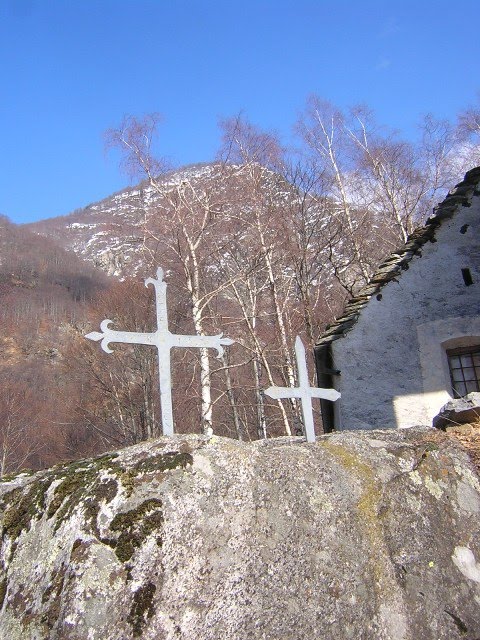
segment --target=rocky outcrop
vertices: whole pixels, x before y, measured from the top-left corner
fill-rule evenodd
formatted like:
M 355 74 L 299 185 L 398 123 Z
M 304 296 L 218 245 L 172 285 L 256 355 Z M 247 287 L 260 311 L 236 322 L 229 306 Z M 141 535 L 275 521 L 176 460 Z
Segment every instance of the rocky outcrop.
M 433 420 L 433 427 L 443 429 L 462 424 L 466 424 L 480 422 L 480 392 L 472 392 L 463 397 L 451 400 L 442 407 L 439 413 Z
M 480 637 L 480 484 L 467 455 L 439 430 L 351 432 L 320 437 L 313 445 L 294 437 L 250 443 L 198 436 L 179 436 L 147 442 L 104 456 L 1 482 L 2 527 L 0 594 L 0 637 L 9 640 L 47 639 L 90 640 L 169 639 L 202 640 L 287 639 L 473 640 Z

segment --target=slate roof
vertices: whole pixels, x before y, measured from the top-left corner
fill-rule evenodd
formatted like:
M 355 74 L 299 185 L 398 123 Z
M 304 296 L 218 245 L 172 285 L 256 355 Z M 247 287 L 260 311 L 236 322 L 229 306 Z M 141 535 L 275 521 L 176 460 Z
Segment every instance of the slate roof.
M 393 253 L 384 260 L 370 280 L 347 304 L 343 315 L 330 325 L 316 343 L 317 347 L 326 345 L 344 336 L 356 323 L 362 310 L 367 304 L 371 297 L 377 295 L 387 283 L 399 277 L 404 270 L 408 269 L 408 264 L 415 255 L 421 256 L 421 248 L 429 241 L 434 241 L 435 232 L 444 220 L 451 218 L 459 206 L 470 206 L 473 195 L 480 195 L 480 167 L 477 167 L 466 173 L 464 180 L 451 190 L 443 202 L 437 205 L 424 226 L 417 229 L 411 234 L 403 247 Z

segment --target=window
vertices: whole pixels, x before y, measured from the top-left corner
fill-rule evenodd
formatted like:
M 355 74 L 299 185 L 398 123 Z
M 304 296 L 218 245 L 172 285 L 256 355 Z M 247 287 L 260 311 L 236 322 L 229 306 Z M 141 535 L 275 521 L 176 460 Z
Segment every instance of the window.
M 480 391 L 480 346 L 471 346 L 455 349 L 447 350 L 452 387 L 454 393 L 454 397 L 459 398 L 471 392 Z
M 466 268 L 462 268 L 461 270 L 463 279 L 466 286 L 470 286 L 473 285 L 473 280 L 470 269 Z

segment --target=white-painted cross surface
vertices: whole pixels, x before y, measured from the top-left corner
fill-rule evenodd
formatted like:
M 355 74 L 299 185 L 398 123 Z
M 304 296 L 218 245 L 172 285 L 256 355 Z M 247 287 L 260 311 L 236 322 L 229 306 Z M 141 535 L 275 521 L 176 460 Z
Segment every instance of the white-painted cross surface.
M 112 321 L 108 319 L 103 320 L 100 326 L 102 333 L 96 332 L 89 333 L 85 337 L 91 340 L 100 341 L 103 350 L 108 353 L 113 353 L 108 345 L 113 342 L 122 343 L 139 344 L 155 346 L 158 352 L 159 372 L 159 382 L 161 403 L 162 429 L 164 435 L 173 435 L 174 431 L 171 389 L 171 374 L 170 351 L 171 347 L 198 348 L 213 348 L 217 350 L 217 357 L 221 357 L 223 353 L 223 346 L 231 345 L 234 341 L 229 338 L 222 338 L 223 334 L 211 336 L 172 334 L 168 328 L 168 318 L 166 294 L 167 285 L 163 279 L 163 269 L 157 268 L 157 279 L 149 278 L 145 280 L 145 286 L 153 285 L 155 289 L 156 303 L 157 331 L 149 333 L 118 331 L 108 328 Z
M 305 351 L 304 346 L 299 336 L 296 337 L 295 347 L 298 376 L 298 387 L 282 387 L 272 386 L 266 389 L 264 393 L 274 399 L 299 398 L 301 403 L 305 429 L 305 433 L 307 442 L 315 442 L 315 435 L 312 402 L 312 398 L 321 398 L 333 401 L 339 399 L 341 394 L 334 389 L 328 389 L 311 387 L 309 383 Z

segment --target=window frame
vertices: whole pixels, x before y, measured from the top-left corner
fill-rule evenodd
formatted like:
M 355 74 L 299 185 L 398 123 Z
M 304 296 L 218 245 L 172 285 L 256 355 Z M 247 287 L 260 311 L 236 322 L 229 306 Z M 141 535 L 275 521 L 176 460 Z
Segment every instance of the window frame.
M 480 344 L 471 344 L 473 345 L 459 347 L 446 350 L 449 371 L 453 397 L 458 399 L 466 396 L 468 393 L 480 391 Z M 472 357 L 472 367 L 464 366 L 461 357 L 468 355 Z M 465 369 L 473 369 L 474 378 L 465 380 Z M 454 380 L 454 371 L 460 371 L 462 375 L 462 380 Z M 461 365 L 456 367 L 452 366 L 452 359 L 458 357 Z M 465 389 L 465 393 L 461 394 L 456 387 L 460 383 Z M 474 383 L 475 389 L 467 390 L 467 383 Z M 476 355 L 479 359 L 478 363 L 475 363 L 474 358 Z

